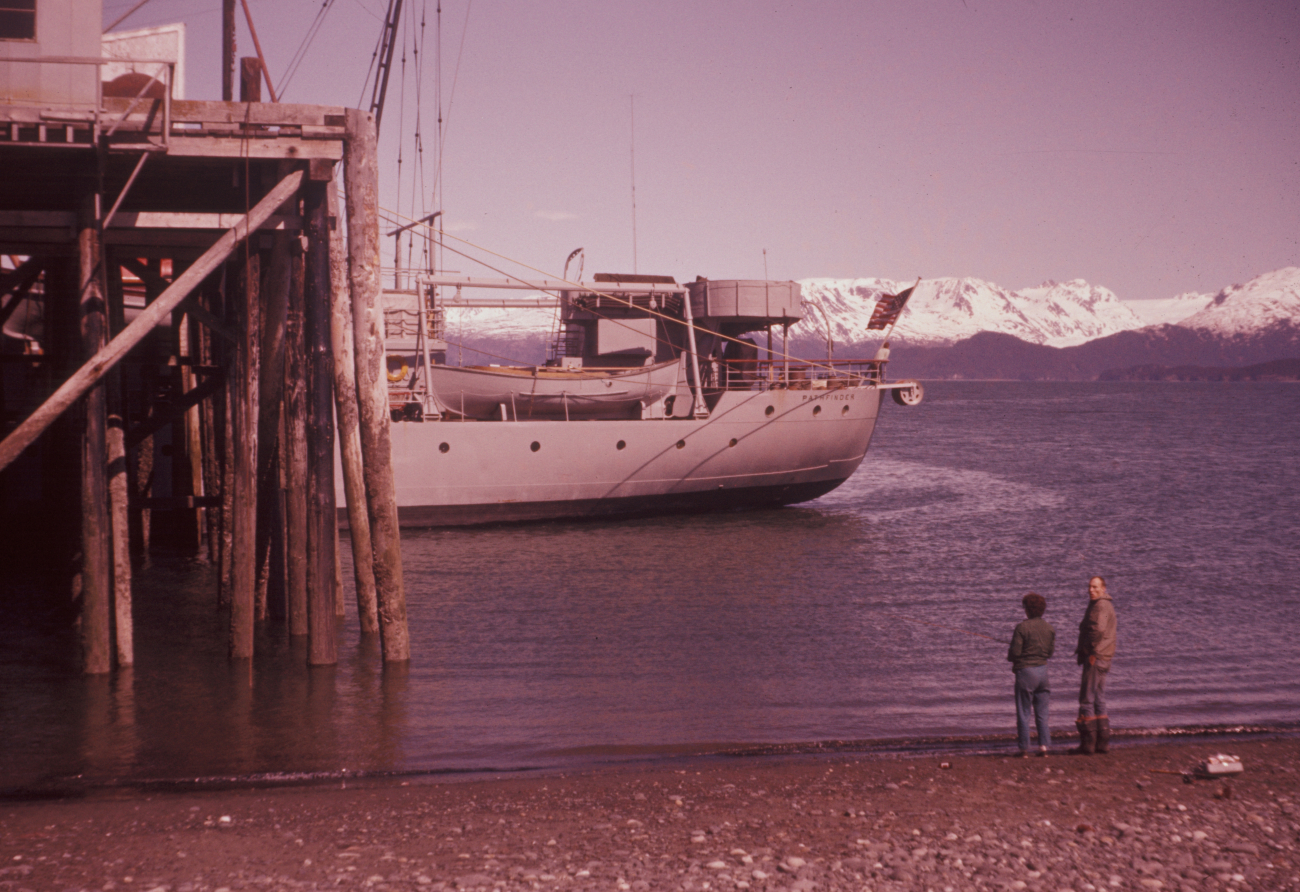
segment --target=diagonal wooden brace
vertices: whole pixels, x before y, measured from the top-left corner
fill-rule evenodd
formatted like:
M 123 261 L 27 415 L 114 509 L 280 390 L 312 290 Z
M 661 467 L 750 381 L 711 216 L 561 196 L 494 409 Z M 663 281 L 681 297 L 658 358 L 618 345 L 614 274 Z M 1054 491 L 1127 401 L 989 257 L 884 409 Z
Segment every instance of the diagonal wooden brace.
M 65 382 L 39 408 L 0 443 L 0 471 L 7 467 L 65 411 L 94 386 L 137 344 L 175 309 L 211 273 L 219 267 L 250 234 L 260 228 L 279 207 L 297 193 L 304 177 L 300 169 L 285 177 L 243 218 L 230 229 L 132 322 Z

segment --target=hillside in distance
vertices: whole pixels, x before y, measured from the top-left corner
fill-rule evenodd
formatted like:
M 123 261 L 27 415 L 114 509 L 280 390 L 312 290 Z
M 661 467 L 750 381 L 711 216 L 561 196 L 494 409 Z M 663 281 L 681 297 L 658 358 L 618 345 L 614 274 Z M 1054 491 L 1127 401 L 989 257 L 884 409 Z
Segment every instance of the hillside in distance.
M 1132 328 L 1064 346 L 1055 346 L 1044 339 L 1030 340 L 1004 330 L 987 329 L 953 344 L 896 343 L 890 370 L 893 377 L 1053 380 L 1087 380 L 1141 366 L 1143 376 L 1169 377 L 1164 370 L 1180 367 L 1231 369 L 1300 356 L 1300 268 L 1289 267 L 1259 276 L 1242 285 L 1233 285 L 1214 295 L 1184 295 L 1174 299 L 1175 311 L 1186 308 L 1191 313 L 1175 325 L 1163 324 Z M 813 347 L 811 339 L 800 346 Z
M 893 332 L 893 341 L 928 347 L 951 345 L 981 332 L 1002 332 L 1029 343 L 1059 347 L 1072 346 L 1115 333 L 1144 327 L 1144 321 L 1107 289 L 1078 279 L 1062 283 L 1048 281 L 1037 287 L 1012 291 L 987 281 L 969 277 L 920 280 Z M 791 329 L 792 338 L 825 338 L 828 326 L 832 336 L 839 343 L 853 344 L 879 338 L 865 329 L 877 301 L 883 294 L 898 293 L 914 283 L 870 277 L 866 279 L 801 279 L 804 302 L 816 307 Z

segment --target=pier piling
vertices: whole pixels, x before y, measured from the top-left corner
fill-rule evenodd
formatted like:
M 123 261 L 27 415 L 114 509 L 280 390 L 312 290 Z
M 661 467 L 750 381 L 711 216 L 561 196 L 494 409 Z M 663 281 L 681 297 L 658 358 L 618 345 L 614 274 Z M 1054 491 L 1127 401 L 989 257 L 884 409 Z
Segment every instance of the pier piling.
M 47 129 L 29 127 L 32 110 L 0 103 L 0 156 L 16 205 L 0 209 L 0 253 L 17 259 L 0 272 L 0 322 L 31 300 L 44 327 L 29 338 L 30 354 L 0 362 L 0 526 L 21 530 L 25 513 L 42 520 L 42 560 L 63 573 L 57 597 L 75 593 L 77 647 L 84 672 L 97 675 L 133 665 L 140 632 L 131 588 L 155 550 L 172 549 L 213 564 L 228 657 L 252 667 L 257 630 L 284 619 L 283 634 L 307 636 L 307 663 L 335 664 L 342 599 L 334 464 L 336 436 L 349 518 L 360 630 L 365 638 L 378 632 L 385 663 L 410 660 L 395 494 L 389 452 L 389 411 L 382 338 L 374 120 L 340 108 L 146 98 L 139 102 L 95 96 L 94 125 L 68 125 L 57 148 L 45 146 Z M 342 160 L 348 219 L 341 221 L 332 184 Z
M 384 662 L 406 662 L 410 657 L 395 488 L 391 465 L 390 414 L 387 380 L 384 368 L 378 217 L 378 182 L 374 115 L 349 108 L 345 144 L 345 186 L 348 222 L 348 253 L 356 360 L 357 396 L 365 483 Z

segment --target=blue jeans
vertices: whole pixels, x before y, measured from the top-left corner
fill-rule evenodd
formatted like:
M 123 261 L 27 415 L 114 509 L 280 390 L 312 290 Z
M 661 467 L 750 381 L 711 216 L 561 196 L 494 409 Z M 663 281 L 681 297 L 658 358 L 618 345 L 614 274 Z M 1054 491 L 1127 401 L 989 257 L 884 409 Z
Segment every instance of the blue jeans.
M 1021 668 L 1015 671 L 1015 696 L 1017 720 L 1018 745 L 1021 752 L 1028 752 L 1030 745 L 1031 714 L 1036 718 L 1039 746 L 1050 746 L 1049 704 L 1050 698 L 1050 689 L 1047 666 Z
M 1083 664 L 1079 700 L 1079 716 L 1081 720 L 1107 716 L 1105 697 L 1105 685 L 1109 670 L 1109 666 Z

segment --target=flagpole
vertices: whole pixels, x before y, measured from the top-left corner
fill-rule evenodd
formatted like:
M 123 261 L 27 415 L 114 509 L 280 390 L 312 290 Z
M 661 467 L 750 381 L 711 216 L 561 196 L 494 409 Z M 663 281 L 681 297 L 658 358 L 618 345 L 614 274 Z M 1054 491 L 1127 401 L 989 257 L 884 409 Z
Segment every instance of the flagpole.
M 889 339 L 896 325 L 898 320 L 901 316 L 902 308 L 900 308 L 890 323 L 883 336 L 881 345 L 878 349 L 874 359 L 881 360 L 888 359 L 889 351 Z M 900 295 L 909 292 L 914 292 L 914 289 L 919 286 L 921 279 L 919 275 L 916 281 L 911 288 L 898 292 Z

